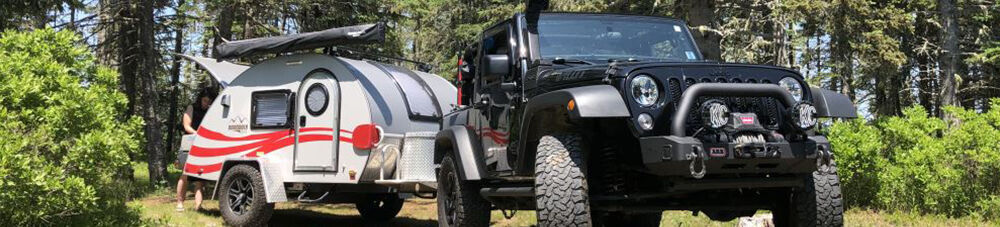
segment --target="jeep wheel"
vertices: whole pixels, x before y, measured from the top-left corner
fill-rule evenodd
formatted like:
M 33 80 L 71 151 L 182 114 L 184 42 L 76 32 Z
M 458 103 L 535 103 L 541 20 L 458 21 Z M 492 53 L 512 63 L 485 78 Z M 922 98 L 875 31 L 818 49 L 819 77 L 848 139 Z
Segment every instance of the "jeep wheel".
M 842 197 L 839 178 L 837 175 L 835 162 L 831 162 L 830 164 L 805 177 L 805 186 L 801 188 L 797 188 L 792 192 L 789 204 L 779 204 L 774 211 L 775 224 L 778 226 L 843 226 L 843 208 Z
M 479 195 L 479 188 L 473 181 L 464 181 L 460 179 L 457 170 L 456 165 L 450 154 L 447 154 L 441 162 L 438 178 L 437 200 L 438 202 L 438 218 L 439 226 L 446 227 L 459 226 L 463 227 L 468 226 L 473 227 L 488 226 L 490 218 L 490 207 L 487 201 Z
M 267 203 L 261 174 L 257 169 L 251 166 L 242 164 L 235 166 L 228 170 L 222 180 L 219 205 L 221 214 L 226 223 L 233 226 L 265 226 L 273 213 L 274 203 Z
M 368 196 L 363 200 L 355 203 L 358 211 L 363 219 L 373 221 L 386 221 L 396 217 L 403 205 L 404 201 L 398 194 L 373 194 Z
M 542 136 L 539 142 L 535 164 L 535 194 L 538 220 L 539 226 L 591 226 L 591 215 L 588 198 L 587 182 L 584 174 L 583 155 L 581 147 L 581 137 L 574 135 Z

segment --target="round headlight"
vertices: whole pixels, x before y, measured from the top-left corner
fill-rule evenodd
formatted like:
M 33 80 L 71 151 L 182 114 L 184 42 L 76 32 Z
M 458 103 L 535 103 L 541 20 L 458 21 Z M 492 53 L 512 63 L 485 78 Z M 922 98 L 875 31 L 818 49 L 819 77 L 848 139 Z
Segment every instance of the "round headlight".
M 711 128 L 716 129 L 720 128 L 724 126 L 728 123 L 730 115 L 730 111 L 726 105 L 722 101 L 716 100 L 709 100 L 702 105 L 702 119 L 706 126 Z
M 792 119 L 792 122 L 796 124 L 795 126 L 803 130 L 811 128 L 815 126 L 818 121 L 816 117 L 817 109 L 811 104 L 803 102 L 798 104 L 793 107 L 791 115 Z
M 630 83 L 632 95 L 635 100 L 640 106 L 644 107 L 648 107 L 654 105 L 659 98 L 659 94 L 657 82 L 652 78 L 646 75 L 640 75 L 633 78 Z
M 803 96 L 803 85 L 797 80 L 791 77 L 785 77 L 779 81 L 779 86 L 783 87 L 787 91 L 791 94 L 796 101 L 801 101 Z
M 653 120 L 651 116 L 649 114 L 645 113 L 641 113 L 638 117 L 637 121 L 640 127 L 644 130 L 652 130 L 653 128 Z

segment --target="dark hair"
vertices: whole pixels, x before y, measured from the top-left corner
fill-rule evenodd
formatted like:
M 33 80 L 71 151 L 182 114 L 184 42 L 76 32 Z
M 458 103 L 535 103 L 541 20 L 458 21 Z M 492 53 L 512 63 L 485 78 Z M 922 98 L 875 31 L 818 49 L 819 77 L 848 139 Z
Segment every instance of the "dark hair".
M 197 94 L 199 95 L 195 98 L 197 99 L 201 99 L 199 98 L 206 97 L 211 99 L 215 99 L 217 95 L 215 91 L 213 89 L 209 88 L 204 88 Z
M 200 90 L 198 94 L 193 101 L 191 105 L 192 107 L 197 108 L 201 108 L 200 105 L 202 97 L 209 98 L 210 100 L 214 100 L 216 98 L 217 94 L 212 88 L 204 88 Z

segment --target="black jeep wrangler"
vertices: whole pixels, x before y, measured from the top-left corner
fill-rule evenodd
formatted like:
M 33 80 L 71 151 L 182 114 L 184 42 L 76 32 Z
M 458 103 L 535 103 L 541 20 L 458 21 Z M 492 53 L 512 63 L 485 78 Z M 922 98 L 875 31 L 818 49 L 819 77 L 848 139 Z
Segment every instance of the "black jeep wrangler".
M 842 225 L 842 197 L 830 143 L 815 129 L 819 118 L 856 118 L 854 106 L 845 95 L 808 86 L 798 72 L 785 68 L 757 65 L 727 64 L 703 60 L 684 21 L 657 17 L 605 14 L 543 13 L 516 15 L 485 30 L 461 58 L 458 80 L 462 105 L 444 118 L 435 145 L 435 163 L 440 164 L 437 176 L 440 226 L 488 226 L 491 210 L 501 210 L 507 215 L 518 210 L 536 210 L 540 226 L 658 226 L 663 210 L 686 210 L 703 213 L 713 220 L 731 220 L 763 209 L 772 210 L 777 226 Z

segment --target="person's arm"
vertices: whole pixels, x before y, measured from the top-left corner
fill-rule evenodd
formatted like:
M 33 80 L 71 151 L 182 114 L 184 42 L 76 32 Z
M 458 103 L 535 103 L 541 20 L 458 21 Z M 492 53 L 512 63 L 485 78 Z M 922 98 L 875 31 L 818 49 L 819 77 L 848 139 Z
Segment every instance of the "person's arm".
M 184 114 L 182 118 L 182 122 L 184 129 L 187 134 L 195 134 L 197 130 L 191 127 L 192 120 L 193 110 L 192 106 L 189 105 L 186 109 Z

